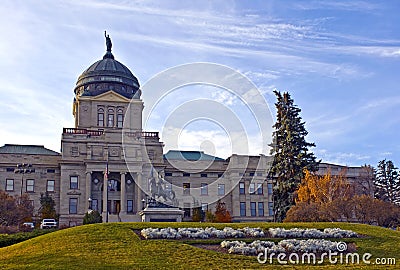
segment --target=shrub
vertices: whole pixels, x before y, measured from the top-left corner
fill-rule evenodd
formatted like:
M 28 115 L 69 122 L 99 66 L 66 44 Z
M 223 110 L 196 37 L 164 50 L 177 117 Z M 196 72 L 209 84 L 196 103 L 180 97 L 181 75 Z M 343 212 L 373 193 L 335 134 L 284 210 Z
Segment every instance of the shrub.
M 83 224 L 87 224 L 102 223 L 102 217 L 98 211 L 90 211 L 86 213 L 83 220 Z

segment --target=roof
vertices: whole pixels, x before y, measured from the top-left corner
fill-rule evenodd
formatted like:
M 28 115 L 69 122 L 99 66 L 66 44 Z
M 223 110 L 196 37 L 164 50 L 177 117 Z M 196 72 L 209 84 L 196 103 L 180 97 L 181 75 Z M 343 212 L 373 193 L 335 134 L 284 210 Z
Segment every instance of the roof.
M 0 147 L 0 154 L 21 154 L 42 155 L 51 155 L 56 156 L 61 154 L 52 150 L 48 149 L 41 145 L 27 145 L 7 144 L 3 145 L 5 146 Z
M 169 150 L 165 155 L 164 153 L 163 158 L 167 160 L 179 160 L 200 161 L 211 161 L 209 160 L 218 161 L 224 161 L 224 159 L 210 155 L 206 154 L 202 151 L 186 151 L 174 150 Z

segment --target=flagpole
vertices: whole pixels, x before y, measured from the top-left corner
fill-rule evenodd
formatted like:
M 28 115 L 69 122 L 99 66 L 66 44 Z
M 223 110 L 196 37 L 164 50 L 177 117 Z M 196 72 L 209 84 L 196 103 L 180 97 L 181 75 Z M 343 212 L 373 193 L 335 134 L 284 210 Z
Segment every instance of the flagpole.
M 105 184 L 106 184 L 105 188 L 107 189 L 106 192 L 106 223 L 108 223 L 109 216 L 108 207 L 108 176 L 109 172 L 108 165 L 108 159 L 107 157 L 106 170 L 106 174 L 105 172 L 106 179 Z

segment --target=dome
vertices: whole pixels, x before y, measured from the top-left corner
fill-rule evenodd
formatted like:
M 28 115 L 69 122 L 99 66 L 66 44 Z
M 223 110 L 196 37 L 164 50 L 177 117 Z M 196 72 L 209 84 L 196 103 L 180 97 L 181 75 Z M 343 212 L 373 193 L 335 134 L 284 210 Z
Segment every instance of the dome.
M 94 63 L 82 73 L 79 77 L 74 91 L 77 96 L 96 96 L 109 91 L 112 90 L 128 98 L 134 98 L 140 87 L 138 80 L 126 66 L 120 62 L 116 60 L 111 52 L 111 41 L 108 36 L 105 37 L 109 39 L 107 42 L 107 51 L 101 60 Z

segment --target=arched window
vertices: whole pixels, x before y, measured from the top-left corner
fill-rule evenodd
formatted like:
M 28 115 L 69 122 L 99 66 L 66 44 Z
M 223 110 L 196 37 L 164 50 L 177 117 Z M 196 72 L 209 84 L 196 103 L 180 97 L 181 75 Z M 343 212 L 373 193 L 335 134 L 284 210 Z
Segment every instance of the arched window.
M 99 110 L 98 108 L 98 113 L 97 118 L 98 126 L 103 127 L 104 125 L 104 110 L 100 108 Z
M 117 113 L 117 126 L 118 128 L 122 128 L 123 126 L 123 110 L 121 109 L 119 109 Z
M 107 126 L 110 127 L 114 127 L 114 109 L 110 108 L 109 110 L 108 108 L 108 119 Z

